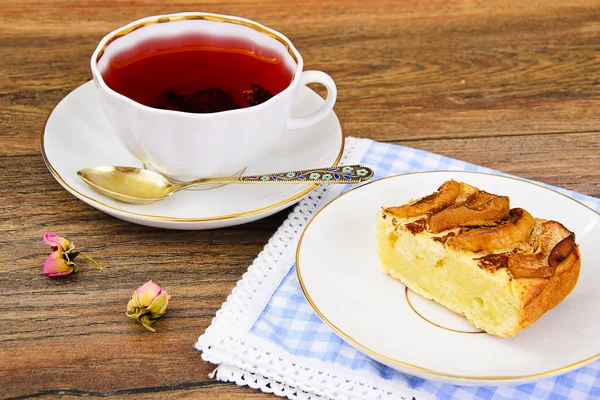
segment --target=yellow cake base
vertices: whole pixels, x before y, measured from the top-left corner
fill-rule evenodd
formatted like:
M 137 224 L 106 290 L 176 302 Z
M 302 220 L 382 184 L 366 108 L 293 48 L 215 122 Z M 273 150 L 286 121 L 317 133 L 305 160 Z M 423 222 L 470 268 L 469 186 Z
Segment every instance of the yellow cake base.
M 475 253 L 455 250 L 433 239 L 434 234 L 427 231 L 416 233 L 402 229 L 403 221 L 396 221 L 396 227 L 392 222 L 393 218 L 380 210 L 376 224 L 378 251 L 382 268 L 394 278 L 399 280 L 416 293 L 424 297 L 435 301 L 458 314 L 462 315 L 473 325 L 493 335 L 501 337 L 510 337 L 539 318 L 542 314 L 563 300 L 575 285 L 579 272 L 579 254 L 577 250 L 561 264 L 552 278 L 514 279 L 504 267 L 491 272 L 478 266 Z

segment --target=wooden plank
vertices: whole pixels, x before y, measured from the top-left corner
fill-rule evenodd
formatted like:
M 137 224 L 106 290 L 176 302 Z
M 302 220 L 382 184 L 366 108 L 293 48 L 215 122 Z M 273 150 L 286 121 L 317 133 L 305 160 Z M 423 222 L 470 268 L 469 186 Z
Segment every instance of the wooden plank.
M 214 366 L 202 361 L 193 346 L 244 272 L 288 214 L 289 210 L 247 225 L 211 231 L 169 231 L 130 224 L 97 211 L 67 193 L 49 174 L 39 153 L 40 133 L 50 109 L 74 88 L 90 79 L 89 57 L 102 36 L 121 25 L 147 15 L 200 8 L 196 0 L 105 2 L 6 0 L 0 3 L 0 204 L 0 291 L 3 295 L 0 317 L 0 397 L 72 398 L 85 395 L 96 396 L 160 398 L 275 398 L 260 392 L 208 379 Z M 328 71 L 338 84 L 339 98 L 335 108 L 347 136 L 365 137 L 429 151 L 600 197 L 600 133 L 598 113 L 600 106 L 600 5 L 596 0 L 570 2 L 501 0 L 496 2 L 450 1 L 306 1 L 293 9 L 277 0 L 245 2 L 211 0 L 203 3 L 203 10 L 244 16 L 266 24 L 290 37 L 305 57 L 306 68 Z M 43 276 L 40 269 L 48 251 L 41 238 L 49 230 L 68 237 L 107 267 L 103 272 L 82 261 L 82 272 L 57 281 Z M 126 303 L 134 288 L 152 278 L 173 294 L 168 315 L 157 323 L 158 333 L 152 334 L 124 315 Z

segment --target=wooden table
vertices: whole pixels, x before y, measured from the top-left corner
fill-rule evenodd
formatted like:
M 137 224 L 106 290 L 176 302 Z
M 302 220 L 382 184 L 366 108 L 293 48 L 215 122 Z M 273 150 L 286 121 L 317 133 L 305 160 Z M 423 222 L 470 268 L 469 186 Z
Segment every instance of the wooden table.
M 483 1 L 305 1 L 293 4 L 277 1 L 117 1 L 89 2 L 79 1 L 3 0 L 0 4 L 0 220 L 0 397 L 10 398 L 92 396 L 141 396 L 148 398 L 275 398 L 247 388 L 213 381 L 207 376 L 213 369 L 192 346 L 253 259 L 287 216 L 289 210 L 248 225 L 212 231 L 167 231 L 130 224 L 97 211 L 67 193 L 50 175 L 39 152 L 40 134 L 49 111 L 68 93 L 91 78 L 88 59 L 100 38 L 113 29 L 144 16 L 181 11 L 206 11 L 243 16 L 261 22 L 287 35 L 304 55 L 307 69 L 323 69 L 337 81 L 339 93 L 335 109 L 348 136 L 360 136 L 422 149 L 600 197 L 600 2 L 577 0 L 568 5 L 552 0 L 525 2 L 517 0 Z M 110 269 L 102 272 L 89 268 L 63 279 L 47 279 L 40 270 L 48 251 L 41 238 L 49 230 L 70 238 Z M 153 334 L 127 318 L 123 311 L 133 288 L 152 278 L 174 293 L 168 315 L 158 322 L 159 333 Z

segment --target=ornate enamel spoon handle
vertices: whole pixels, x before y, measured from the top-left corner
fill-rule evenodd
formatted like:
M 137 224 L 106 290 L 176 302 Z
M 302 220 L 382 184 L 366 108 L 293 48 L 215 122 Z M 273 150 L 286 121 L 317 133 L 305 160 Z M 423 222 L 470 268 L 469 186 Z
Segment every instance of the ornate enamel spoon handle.
M 240 182 L 247 183 L 312 183 L 335 184 L 349 184 L 365 182 L 373 177 L 374 171 L 370 168 L 360 165 L 346 165 L 336 167 L 312 169 L 284 172 L 269 174 L 250 176 L 242 176 L 238 178 Z

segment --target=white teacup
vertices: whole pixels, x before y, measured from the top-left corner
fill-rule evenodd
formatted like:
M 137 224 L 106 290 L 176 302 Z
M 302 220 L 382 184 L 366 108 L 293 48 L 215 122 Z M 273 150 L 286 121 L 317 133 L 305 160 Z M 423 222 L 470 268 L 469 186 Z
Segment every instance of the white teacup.
M 322 71 L 303 71 L 303 59 L 290 40 L 280 33 L 255 22 L 237 17 L 204 13 L 181 13 L 149 17 L 133 22 L 106 35 L 99 43 L 91 58 L 91 69 L 95 83 L 100 93 L 101 102 L 108 119 L 124 146 L 137 158 L 167 176 L 179 180 L 188 180 L 202 177 L 229 176 L 240 172 L 254 160 L 266 154 L 286 130 L 314 124 L 326 116 L 334 106 L 337 93 L 334 81 Z M 154 108 L 143 105 L 111 89 L 103 78 L 111 59 L 147 39 L 176 36 L 184 33 L 199 33 L 230 38 L 243 38 L 247 42 L 272 50 L 283 57 L 283 61 L 293 74 L 292 80 L 288 87 L 265 102 L 249 107 L 213 113 L 197 114 Z M 298 118 L 290 116 L 299 88 L 310 82 L 316 82 L 326 86 L 328 94 L 325 103 L 314 113 Z

